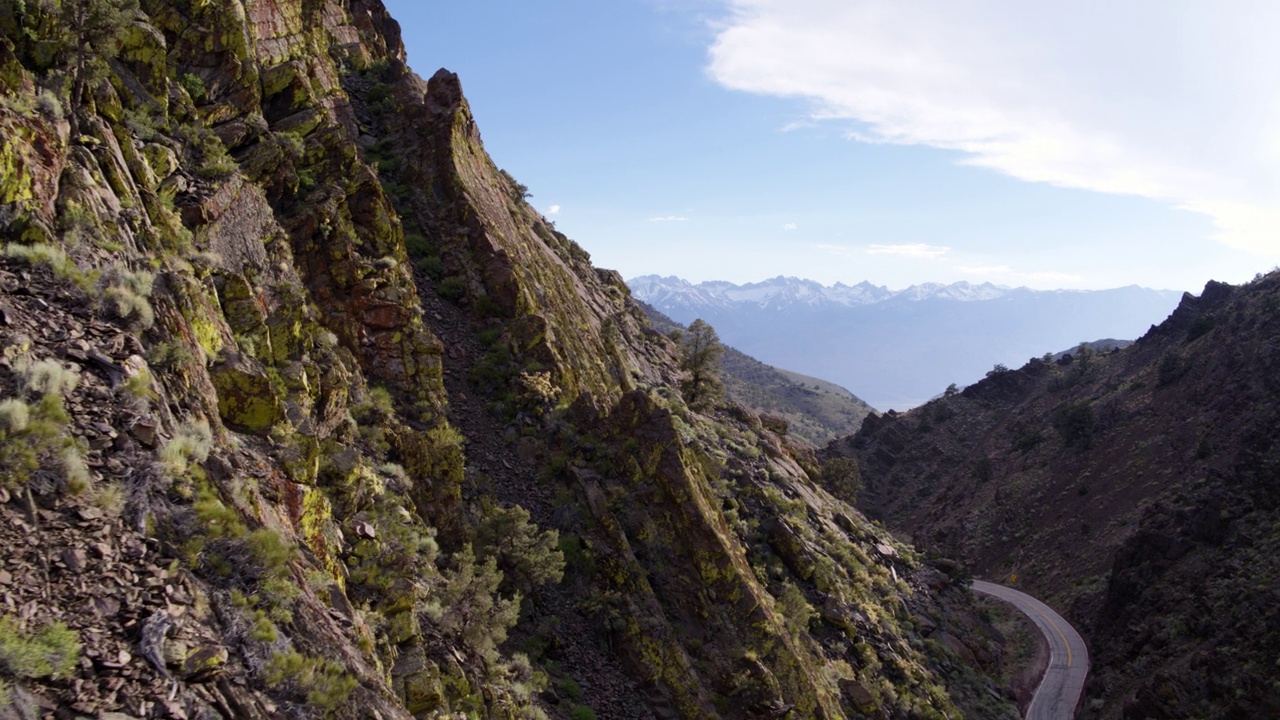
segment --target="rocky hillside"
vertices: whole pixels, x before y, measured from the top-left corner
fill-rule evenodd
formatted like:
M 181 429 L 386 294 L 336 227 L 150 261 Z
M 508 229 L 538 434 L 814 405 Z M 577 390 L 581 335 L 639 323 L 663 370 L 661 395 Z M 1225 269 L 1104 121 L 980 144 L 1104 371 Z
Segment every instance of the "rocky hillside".
M 1280 271 L 1239 287 L 1210 282 L 1199 297 L 1187 295 L 1169 318 L 1128 348 L 1100 353 L 1086 346 L 1056 361 L 1034 360 L 1018 370 L 995 369 L 981 382 L 905 414 L 870 418 L 859 433 L 828 447 L 828 456 L 851 454 L 859 458 L 866 487 L 860 504 L 866 511 L 909 533 L 922 548 L 963 559 L 977 574 L 995 579 L 1017 576 L 1018 582 L 1068 608 L 1089 642 L 1094 665 L 1085 717 L 1123 718 L 1268 717 L 1280 712 L 1280 685 L 1275 684 L 1277 581 L 1280 576 L 1280 444 Z
M 588 255 L 523 201 L 523 188 L 487 157 L 457 77 L 443 70 L 425 82 L 407 68 L 397 25 L 375 0 L 67 0 L 0 4 L 0 547 L 0 717 L 224 718 L 591 717 L 627 718 L 806 717 L 942 718 L 1016 716 L 1000 687 L 1001 643 L 962 587 L 814 482 L 840 474 L 737 404 L 688 404 L 679 392 L 679 347 L 651 327 L 616 273 L 592 268 Z

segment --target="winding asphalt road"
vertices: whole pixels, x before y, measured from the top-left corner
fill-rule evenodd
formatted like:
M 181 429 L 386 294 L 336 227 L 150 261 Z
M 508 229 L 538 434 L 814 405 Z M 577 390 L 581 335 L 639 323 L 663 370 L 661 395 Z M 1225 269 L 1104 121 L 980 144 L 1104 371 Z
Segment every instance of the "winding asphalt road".
M 1057 613 L 1039 600 L 1012 588 L 974 579 L 971 586 L 974 591 L 993 596 L 1010 604 L 1029 617 L 1037 626 L 1048 642 L 1050 649 L 1049 664 L 1025 716 L 1027 720 L 1072 720 L 1079 703 L 1089 665 L 1087 648 L 1079 633 Z

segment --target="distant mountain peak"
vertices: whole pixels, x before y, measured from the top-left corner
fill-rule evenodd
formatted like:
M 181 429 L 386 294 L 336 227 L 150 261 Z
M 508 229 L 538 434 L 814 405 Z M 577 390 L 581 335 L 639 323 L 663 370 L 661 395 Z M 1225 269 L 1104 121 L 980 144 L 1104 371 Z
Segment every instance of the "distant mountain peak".
M 880 409 L 912 407 L 932 397 L 952 382 L 971 383 L 997 364 L 1012 365 L 1063 347 L 1073 347 L 1086 337 L 1135 337 L 1170 313 L 1180 294 L 1132 287 L 1098 291 L 1078 290 L 1039 291 L 1023 287 L 1001 287 L 989 282 L 921 283 L 898 291 L 870 283 L 824 285 L 812 280 L 781 276 L 743 285 L 725 281 L 691 283 L 681 279 L 647 276 L 631 280 L 632 295 L 683 324 L 701 318 L 715 326 L 724 341 L 767 363 L 835 381 Z
M 741 284 L 725 281 L 705 281 L 695 284 L 675 276 L 645 275 L 631 279 L 628 284 L 637 298 L 660 307 L 667 305 L 678 296 L 688 307 L 720 307 L 756 305 L 763 308 L 777 308 L 791 306 L 826 307 L 854 307 L 892 300 L 917 301 L 937 299 L 964 302 L 996 299 L 1014 291 L 990 283 L 974 284 L 967 281 L 945 284 L 933 282 L 914 285 L 897 292 L 864 280 L 852 286 L 838 281 L 830 286 L 811 279 L 780 275 L 760 281 Z

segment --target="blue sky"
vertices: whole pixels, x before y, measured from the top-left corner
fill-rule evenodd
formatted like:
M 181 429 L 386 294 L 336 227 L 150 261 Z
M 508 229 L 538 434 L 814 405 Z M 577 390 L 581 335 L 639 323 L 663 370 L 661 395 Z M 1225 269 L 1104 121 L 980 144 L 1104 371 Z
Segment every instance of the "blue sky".
M 1047 288 L 1104 288 L 1132 284 L 1197 292 L 1209 278 L 1239 283 L 1280 263 L 1280 47 L 1268 34 L 1280 25 L 1280 3 L 1239 1 L 1218 3 L 1136 0 L 1129 2 L 1026 3 L 1021 0 L 967 0 L 903 3 L 892 0 L 469 0 L 459 3 L 385 0 L 403 30 L 410 65 L 425 78 L 442 66 L 458 73 L 491 157 L 532 191 L 534 205 L 592 254 L 594 262 L 632 277 L 651 273 L 701 280 L 756 281 L 781 274 L 851 284 L 864 280 L 898 289 L 915 283 L 969 281 Z

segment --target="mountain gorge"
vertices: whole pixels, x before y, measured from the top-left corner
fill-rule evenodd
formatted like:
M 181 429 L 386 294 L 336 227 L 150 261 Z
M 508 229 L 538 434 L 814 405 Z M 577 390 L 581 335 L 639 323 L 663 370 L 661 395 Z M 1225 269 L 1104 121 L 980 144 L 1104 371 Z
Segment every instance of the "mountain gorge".
M 828 445 L 824 457 L 855 456 L 866 480 L 859 506 L 910 535 L 921 549 L 959 559 L 984 578 L 1013 580 L 1064 609 L 1089 642 L 1092 666 L 1082 718 L 1268 718 L 1280 712 L 1280 684 L 1275 683 L 1277 589 L 1280 585 L 1280 451 L 1275 430 L 1280 423 L 1280 272 L 1272 271 L 1241 287 L 1210 282 L 1200 296 L 1185 295 L 1172 315 L 1127 348 L 1099 352 L 1085 345 L 1053 362 L 1036 359 L 1016 370 L 998 369 L 961 392 L 949 393 L 908 413 L 871 417 L 857 434 Z
M 1002 683 L 1002 639 L 977 611 L 954 566 L 930 562 L 854 510 L 833 481 L 837 471 L 775 424 L 734 403 L 687 401 L 680 391 L 682 346 L 653 329 L 617 273 L 592 267 L 588 254 L 524 202 L 524 188 L 487 156 L 457 76 L 442 69 L 426 82 L 407 68 L 398 26 L 378 0 L 70 0 L 0 4 L 0 537 L 0 716 L 151 718 L 657 717 L 1016 718 Z
M 829 382 L 767 365 L 730 346 L 725 346 L 721 361 L 722 379 L 729 399 L 760 414 L 769 421 L 785 423 L 786 432 L 818 446 L 856 431 L 866 417 L 874 412 L 872 408 L 844 388 Z M 637 301 L 657 331 L 678 338 L 687 329 L 642 301 Z
M 912 408 L 937 395 L 952 382 L 962 386 L 975 381 L 996 364 L 1019 365 L 1027 359 L 1100 337 L 1134 338 L 1170 313 L 1181 293 L 1132 287 L 1101 291 L 1036 291 L 1025 288 L 1005 288 L 986 283 L 924 284 L 897 291 L 869 284 L 824 286 L 811 280 L 781 277 L 741 286 L 725 282 L 706 282 L 694 285 L 675 277 L 645 276 L 628 281 L 636 297 L 683 324 L 699 317 L 715 327 L 725 342 L 767 363 L 837 382 L 879 410 Z

